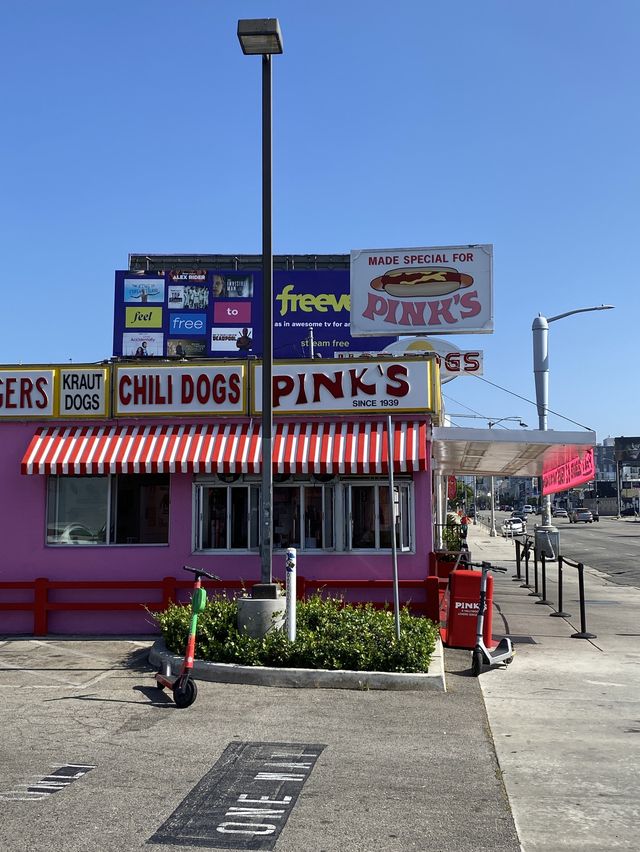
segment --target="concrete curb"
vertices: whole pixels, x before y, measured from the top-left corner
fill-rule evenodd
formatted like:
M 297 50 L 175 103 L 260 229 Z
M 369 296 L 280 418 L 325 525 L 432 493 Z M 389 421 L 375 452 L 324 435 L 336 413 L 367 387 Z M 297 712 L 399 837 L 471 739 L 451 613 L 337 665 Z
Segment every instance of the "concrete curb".
M 294 688 L 318 688 L 372 690 L 401 690 L 446 692 L 443 648 L 439 638 L 431 662 L 430 671 L 426 673 L 400 673 L 330 670 L 272 668 L 267 667 L 195 661 L 193 671 L 194 679 L 225 683 Z M 169 664 L 174 675 L 180 670 L 183 658 L 168 652 L 163 639 L 157 639 L 149 653 L 149 663 L 157 669 Z

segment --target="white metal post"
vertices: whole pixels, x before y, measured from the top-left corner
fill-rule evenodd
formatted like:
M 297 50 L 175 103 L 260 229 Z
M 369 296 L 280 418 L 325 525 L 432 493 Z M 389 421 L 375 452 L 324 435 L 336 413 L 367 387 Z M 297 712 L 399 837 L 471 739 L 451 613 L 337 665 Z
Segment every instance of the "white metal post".
M 400 618 L 399 587 L 397 557 L 396 528 L 396 519 L 397 515 L 395 499 L 394 477 L 393 462 L 394 458 L 393 449 L 393 426 L 391 416 L 388 414 L 387 421 L 388 463 L 388 475 L 390 502 L 391 520 L 392 561 L 393 577 L 393 590 L 396 636 L 398 642 L 401 638 L 400 629 Z
M 296 638 L 296 596 L 297 570 L 296 565 L 297 557 L 295 548 L 288 548 L 286 552 L 286 622 L 287 634 L 289 641 L 294 642 Z
M 489 533 L 490 537 L 495 537 L 497 533 L 496 534 L 495 519 L 495 509 L 494 486 L 494 478 L 495 477 L 491 476 L 490 483 L 490 488 L 491 492 L 490 497 L 490 528 Z

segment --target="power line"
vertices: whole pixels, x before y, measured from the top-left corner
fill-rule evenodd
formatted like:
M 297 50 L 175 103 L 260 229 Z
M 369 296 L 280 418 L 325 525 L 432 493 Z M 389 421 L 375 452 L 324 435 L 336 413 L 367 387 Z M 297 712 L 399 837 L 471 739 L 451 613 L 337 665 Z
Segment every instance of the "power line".
M 513 396 L 528 403 L 537 407 L 537 403 L 531 400 L 505 388 L 488 380 L 483 377 L 473 374 L 469 374 L 475 378 L 484 382 Z M 587 426 L 571 419 L 555 411 L 548 407 L 546 411 L 559 417 L 564 420 L 580 427 L 588 431 L 595 431 Z

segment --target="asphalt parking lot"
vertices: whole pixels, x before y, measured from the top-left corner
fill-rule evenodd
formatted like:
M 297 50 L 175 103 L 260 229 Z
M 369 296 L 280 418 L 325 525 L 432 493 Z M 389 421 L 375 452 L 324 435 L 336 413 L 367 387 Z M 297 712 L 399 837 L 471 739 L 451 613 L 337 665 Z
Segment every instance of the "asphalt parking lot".
M 146 637 L 114 640 L 53 638 L 7 640 L 0 643 L 0 685 L 2 700 L 1 846 L 7 852 L 94 849 L 122 852 L 145 848 L 248 848 L 300 852 L 446 850 L 516 850 L 520 849 L 497 763 L 478 682 L 467 675 L 468 652 L 447 652 L 448 693 L 289 689 L 203 683 L 195 705 L 178 711 L 168 695 L 156 689 L 146 658 L 152 640 Z M 250 779 L 249 792 L 240 792 L 258 761 L 265 763 Z M 247 771 L 241 780 L 232 774 L 242 764 Z M 270 816 L 261 817 L 266 801 Z M 228 794 L 237 797 L 229 807 Z

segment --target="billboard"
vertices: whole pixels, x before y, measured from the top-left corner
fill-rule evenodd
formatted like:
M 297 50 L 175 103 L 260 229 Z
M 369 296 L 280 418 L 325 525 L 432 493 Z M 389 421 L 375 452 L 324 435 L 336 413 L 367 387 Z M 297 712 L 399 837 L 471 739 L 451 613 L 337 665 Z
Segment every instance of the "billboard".
M 616 461 L 620 463 L 635 466 L 640 466 L 640 437 L 616 437 L 614 441 L 614 453 Z
M 493 332 L 492 265 L 493 250 L 491 245 L 355 250 L 351 251 L 351 335 L 366 336 L 413 334 L 488 333 Z
M 162 357 L 189 358 L 262 357 L 263 286 L 261 270 L 196 269 L 150 272 L 116 271 L 115 280 L 113 356 L 129 358 Z M 314 357 L 334 358 L 341 353 L 356 352 L 372 348 L 366 342 L 351 337 L 349 271 L 344 269 L 319 269 L 313 270 L 274 270 L 273 327 L 274 358 L 304 358 L 309 356 L 312 337 Z M 381 348 L 397 339 L 394 333 L 376 342 Z

